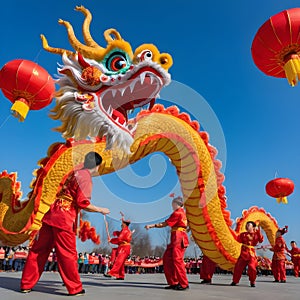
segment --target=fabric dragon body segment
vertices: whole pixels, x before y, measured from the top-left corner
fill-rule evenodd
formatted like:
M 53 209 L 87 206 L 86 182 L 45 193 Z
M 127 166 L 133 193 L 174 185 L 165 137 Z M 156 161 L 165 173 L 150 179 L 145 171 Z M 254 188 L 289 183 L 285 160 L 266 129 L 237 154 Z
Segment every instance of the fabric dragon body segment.
M 197 121 L 191 121 L 188 114 L 180 112 L 176 106 L 166 108 L 154 103 L 161 88 L 170 82 L 168 70 L 173 61 L 169 54 L 161 54 L 154 45 L 149 44 L 138 47 L 132 55 L 130 44 L 124 41 L 116 30 L 110 29 L 104 35 L 108 45 L 105 49 L 94 42 L 88 30 L 91 19 L 89 11 L 81 6 L 76 8 L 86 16 L 83 26 L 85 46 L 76 40 L 71 24 L 65 21 L 59 22 L 67 27 L 70 42 L 77 53 L 62 49 L 49 47 L 46 38 L 42 36 L 44 48 L 48 51 L 62 55 L 64 64 L 59 70 L 61 76 L 58 81 L 60 89 L 57 93 L 57 103 L 53 111 L 53 118 L 62 120 L 62 126 L 58 129 L 67 139 L 66 143 L 56 143 L 49 148 L 46 158 L 40 160 L 35 180 L 31 184 L 32 189 L 26 202 L 20 202 L 20 184 L 16 182 L 16 175 L 5 172 L 0 174 L 0 241 L 7 245 L 17 245 L 34 236 L 41 226 L 43 216 L 49 209 L 68 174 L 73 170 L 80 167 L 86 152 L 97 151 L 104 158 L 98 175 L 111 173 L 137 161 L 154 152 L 163 152 L 169 157 L 176 169 L 181 186 L 188 220 L 194 239 L 205 255 L 212 259 L 223 269 L 231 270 L 239 256 L 241 244 L 236 241 L 237 233 L 244 230 L 247 220 L 257 221 L 266 232 L 271 244 L 275 244 L 273 238 L 278 227 L 276 221 L 262 209 L 255 207 L 243 212 L 243 216 L 237 220 L 236 231 L 231 228 L 230 214 L 226 209 L 225 189 L 223 185 L 224 176 L 220 173 L 221 163 L 215 159 L 217 152 L 209 143 L 208 133 L 201 131 Z M 128 119 L 128 111 L 146 104 L 148 108 L 142 111 L 132 120 Z

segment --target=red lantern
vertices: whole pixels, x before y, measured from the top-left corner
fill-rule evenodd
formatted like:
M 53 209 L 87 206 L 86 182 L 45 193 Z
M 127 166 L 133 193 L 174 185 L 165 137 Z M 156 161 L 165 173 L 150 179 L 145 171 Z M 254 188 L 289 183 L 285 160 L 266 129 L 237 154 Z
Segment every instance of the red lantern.
M 293 181 L 287 178 L 277 178 L 272 180 L 267 183 L 265 188 L 268 195 L 275 198 L 278 203 L 282 202 L 282 203 L 286 204 L 288 203 L 287 198 L 287 196 L 294 192 L 294 185 Z
M 251 49 L 254 62 L 259 69 L 267 75 L 282 78 L 286 77 L 291 86 L 295 86 L 300 78 L 300 37 L 299 39 L 300 31 L 300 8 L 295 8 L 283 11 L 273 16 L 260 27 L 254 38 Z
M 51 103 L 55 90 L 55 86 L 54 81 L 47 71 L 36 63 L 27 60 L 17 59 L 5 64 L 0 71 L 0 87 L 3 93 L 13 104 L 11 110 L 14 116 L 18 118 L 20 121 L 24 121 L 29 110 L 38 110 L 45 107 Z

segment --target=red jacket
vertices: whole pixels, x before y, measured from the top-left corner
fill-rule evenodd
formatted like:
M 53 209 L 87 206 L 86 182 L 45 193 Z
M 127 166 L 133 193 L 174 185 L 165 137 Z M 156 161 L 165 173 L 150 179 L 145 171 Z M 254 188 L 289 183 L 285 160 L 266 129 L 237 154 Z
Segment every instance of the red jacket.
M 185 231 L 187 227 L 187 220 L 185 212 L 183 208 L 179 208 L 173 212 L 170 217 L 166 220 L 165 221 L 171 228 L 171 241 L 170 245 L 174 246 L 180 244 L 184 247 L 187 247 L 189 243 L 187 235 Z
M 187 226 L 187 220 L 186 215 L 184 209 L 180 207 L 172 213 L 168 219 L 164 221 L 172 228 L 175 227 L 179 227 L 186 228 Z
M 113 234 L 118 237 L 114 238 L 113 238 L 109 241 L 113 244 L 116 244 L 120 246 L 121 245 L 125 245 L 130 243 L 132 238 L 132 234 L 128 226 L 126 226 L 120 231 L 115 231 Z
M 76 232 L 77 223 L 77 215 L 79 210 L 87 207 L 90 203 L 92 188 L 92 179 L 89 170 L 85 169 L 82 169 L 77 171 L 72 172 L 64 184 L 61 190 L 57 195 L 56 200 L 51 206 L 49 211 L 44 215 L 43 222 L 44 222 L 51 226 L 63 229 L 67 231 L 71 231 Z
M 240 233 L 236 240 L 242 244 L 240 257 L 244 259 L 245 260 L 250 260 L 251 257 L 256 256 L 255 249 L 254 247 L 259 243 L 262 243 L 263 241 L 263 237 L 260 231 L 253 231 L 252 233 L 246 232 L 244 232 Z
M 277 237 L 275 241 L 275 244 L 272 249 L 274 253 L 272 259 L 275 260 L 285 260 L 285 251 L 287 248 L 287 247 L 284 240 L 282 236 L 278 237 Z
M 291 250 L 287 249 L 287 251 L 291 254 L 291 258 L 292 262 L 299 261 L 300 259 L 300 248 L 296 247 L 292 247 Z

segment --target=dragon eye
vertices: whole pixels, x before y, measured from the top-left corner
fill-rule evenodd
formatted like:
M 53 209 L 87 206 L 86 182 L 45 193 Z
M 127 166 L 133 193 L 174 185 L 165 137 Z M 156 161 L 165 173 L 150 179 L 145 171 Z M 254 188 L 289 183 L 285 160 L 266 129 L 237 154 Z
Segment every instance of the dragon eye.
M 153 54 L 150 50 L 145 50 L 141 52 L 139 56 L 141 62 L 142 61 L 148 61 L 152 60 Z
M 109 56 L 109 57 L 106 62 L 106 67 L 109 71 L 116 72 L 117 72 L 127 67 L 128 66 L 128 62 L 124 54 L 123 54 L 119 52 L 116 52 Z

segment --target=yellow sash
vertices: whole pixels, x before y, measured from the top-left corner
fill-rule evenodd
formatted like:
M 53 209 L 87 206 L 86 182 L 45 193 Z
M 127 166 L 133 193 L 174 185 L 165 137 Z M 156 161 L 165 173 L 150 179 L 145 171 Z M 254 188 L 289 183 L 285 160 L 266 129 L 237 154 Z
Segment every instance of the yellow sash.
M 171 232 L 177 231 L 181 231 L 185 232 L 186 230 L 186 228 L 182 227 L 172 227 Z

